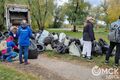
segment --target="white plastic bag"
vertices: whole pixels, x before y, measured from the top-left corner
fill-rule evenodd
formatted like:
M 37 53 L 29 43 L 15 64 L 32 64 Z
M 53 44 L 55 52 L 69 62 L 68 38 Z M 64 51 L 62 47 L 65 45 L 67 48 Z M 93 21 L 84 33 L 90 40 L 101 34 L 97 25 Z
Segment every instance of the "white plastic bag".
M 40 44 L 45 44 L 43 43 L 45 38 L 49 36 L 49 32 L 45 30 L 44 29 L 38 40 L 39 45 Z
M 74 42 L 73 41 L 69 47 L 69 51 L 70 53 L 68 54 L 80 57 L 80 51 L 77 46 L 76 46 Z
M 59 42 L 62 42 L 60 43 L 64 42 L 65 38 L 66 38 L 66 34 L 64 33 L 60 33 L 59 38 Z

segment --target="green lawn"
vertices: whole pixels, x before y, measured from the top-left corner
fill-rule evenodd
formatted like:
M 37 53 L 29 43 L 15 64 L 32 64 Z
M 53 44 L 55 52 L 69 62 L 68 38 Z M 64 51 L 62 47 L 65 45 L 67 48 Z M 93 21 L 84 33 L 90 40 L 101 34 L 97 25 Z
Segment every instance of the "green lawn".
M 63 30 L 52 30 L 46 29 L 50 32 L 54 32 L 59 33 L 63 32 L 67 35 L 75 38 L 81 38 L 82 36 L 82 32 L 75 32 Z M 109 33 L 105 31 L 105 28 L 99 28 L 101 29 L 97 29 L 93 30 L 95 31 L 95 36 L 97 41 L 99 38 L 102 38 L 108 42 L 109 42 L 107 38 L 108 34 Z
M 57 53 L 53 51 L 47 51 L 44 53 L 46 53 L 48 57 L 53 57 L 51 58 L 55 57 L 65 60 L 70 60 L 72 61 L 76 60 L 77 61 L 81 61 L 86 62 L 86 60 L 84 60 L 81 58 L 73 56 L 71 56 L 68 54 L 66 54 L 62 55 Z M 105 55 L 101 56 L 95 57 L 93 55 L 93 63 L 94 63 L 99 66 L 109 66 L 107 67 L 113 66 L 114 62 L 114 57 L 111 57 L 110 59 L 110 63 L 111 64 L 107 65 L 104 64 L 105 60 Z M 95 28 L 95 36 L 97 41 L 99 38 L 102 38 L 109 43 L 109 40 L 107 38 L 108 32 L 106 32 L 104 28 L 101 28 L 96 30 Z M 66 35 L 77 38 L 81 38 L 82 36 L 82 32 L 75 32 L 62 30 L 57 31 L 59 30 L 49 30 L 47 31 L 54 32 L 58 32 L 56 33 L 64 32 Z
M 0 64 L 0 80 L 38 80 L 37 77 L 34 76 L 28 73 L 21 72 L 11 68 L 9 68 Z

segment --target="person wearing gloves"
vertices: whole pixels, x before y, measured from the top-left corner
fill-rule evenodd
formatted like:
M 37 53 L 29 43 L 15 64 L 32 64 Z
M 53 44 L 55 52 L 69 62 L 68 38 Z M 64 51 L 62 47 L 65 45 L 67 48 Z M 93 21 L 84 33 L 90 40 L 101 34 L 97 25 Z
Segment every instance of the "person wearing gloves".
M 30 43 L 30 39 L 32 36 L 32 31 L 29 25 L 28 25 L 26 20 L 22 20 L 22 24 L 18 27 L 18 44 L 20 48 L 19 55 L 19 60 L 21 65 L 23 63 L 22 56 L 24 52 L 24 63 L 25 65 L 29 64 L 28 59 L 28 51 Z
M 91 53 L 92 47 L 92 43 L 95 39 L 93 28 L 94 26 L 93 25 L 94 21 L 94 17 L 93 19 L 90 15 L 90 17 L 87 17 L 86 23 L 85 23 L 83 31 L 83 53 L 82 51 L 83 58 L 88 58 L 86 59 L 91 60 Z

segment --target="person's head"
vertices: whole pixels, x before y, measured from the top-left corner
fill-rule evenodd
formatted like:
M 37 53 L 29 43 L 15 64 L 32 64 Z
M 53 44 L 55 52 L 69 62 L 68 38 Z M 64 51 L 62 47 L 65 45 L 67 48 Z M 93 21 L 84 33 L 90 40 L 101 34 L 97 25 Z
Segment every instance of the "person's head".
M 26 28 L 27 25 L 27 21 L 24 19 L 23 19 L 21 24 L 23 28 Z
M 26 24 L 27 22 L 24 18 L 22 21 L 23 24 Z
M 95 20 L 92 16 L 88 16 L 86 19 L 88 21 L 92 23 L 96 22 L 95 21 Z
M 12 26 L 10 29 L 11 32 L 16 33 L 17 33 L 17 27 L 16 26 Z

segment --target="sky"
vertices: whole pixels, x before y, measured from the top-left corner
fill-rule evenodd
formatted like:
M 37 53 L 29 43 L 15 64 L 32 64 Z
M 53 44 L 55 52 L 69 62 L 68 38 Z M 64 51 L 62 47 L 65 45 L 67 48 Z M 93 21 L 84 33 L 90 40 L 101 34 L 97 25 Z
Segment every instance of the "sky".
M 88 1 L 91 5 L 95 6 L 100 5 L 103 0 L 85 0 Z
M 91 5 L 96 6 L 101 4 L 101 1 L 104 1 L 102 0 L 84 0 L 90 3 Z M 66 2 L 68 2 L 68 0 L 56 0 L 59 5 L 62 5 Z

